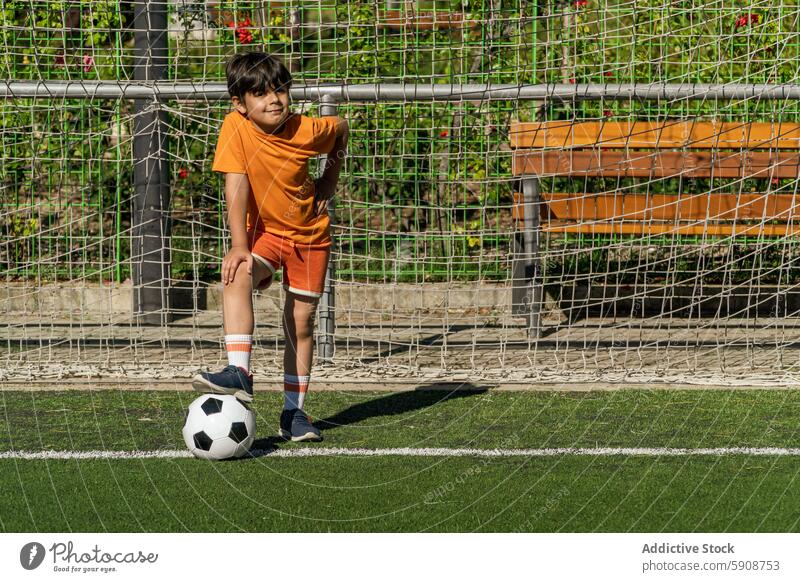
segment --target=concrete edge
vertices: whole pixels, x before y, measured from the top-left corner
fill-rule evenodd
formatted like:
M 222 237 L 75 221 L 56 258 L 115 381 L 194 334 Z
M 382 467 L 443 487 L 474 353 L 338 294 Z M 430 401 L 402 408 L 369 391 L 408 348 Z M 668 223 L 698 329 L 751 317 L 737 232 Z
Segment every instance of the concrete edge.
M 440 391 L 452 392 L 457 391 L 549 392 L 603 392 L 629 390 L 661 391 L 666 390 L 794 390 L 800 387 L 781 385 L 776 386 L 699 384 L 613 383 L 584 383 L 488 382 L 478 380 L 472 381 L 417 381 L 389 382 L 378 379 L 372 380 L 313 381 L 309 391 L 374 392 Z M 16 391 L 37 392 L 122 390 L 129 391 L 192 391 L 190 378 L 178 378 L 169 380 L 135 379 L 69 379 L 29 381 L 19 380 L 4 381 L 0 386 L 0 393 Z M 276 379 L 256 380 L 256 392 L 282 392 L 282 381 Z

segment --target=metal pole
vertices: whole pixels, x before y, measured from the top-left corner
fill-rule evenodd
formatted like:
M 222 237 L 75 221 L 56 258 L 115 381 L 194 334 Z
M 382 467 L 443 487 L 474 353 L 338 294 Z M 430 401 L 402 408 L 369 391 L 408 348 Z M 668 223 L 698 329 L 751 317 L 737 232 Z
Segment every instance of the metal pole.
M 596 100 L 624 100 L 637 99 L 670 101 L 693 100 L 800 100 L 800 84 L 699 84 L 635 83 L 631 84 L 547 84 L 525 85 L 495 84 L 383 84 L 294 86 L 291 90 L 293 100 L 321 101 L 324 95 L 338 102 L 423 101 L 461 101 L 465 100 L 496 101 L 547 100 L 555 101 Z M 165 99 L 202 100 L 219 100 L 229 98 L 225 83 L 201 83 L 162 81 L 157 83 L 104 81 L 0 81 L 0 97 L 98 98 Z
M 525 273 L 525 278 L 527 282 L 526 301 L 528 309 L 528 337 L 539 337 L 541 333 L 541 308 L 544 292 L 541 271 L 539 247 L 540 238 L 539 179 L 535 177 L 528 177 L 523 180 L 523 226 Z
M 170 321 L 169 302 L 170 258 L 169 173 L 165 154 L 167 147 L 167 125 L 166 114 L 160 107 L 156 97 L 143 95 L 134 100 L 134 127 L 133 146 L 134 168 L 134 191 L 132 215 L 132 246 L 131 253 L 133 288 L 133 314 L 139 323 L 161 325 Z M 167 0 L 141 0 L 134 2 L 134 30 L 135 47 L 134 80 L 141 82 L 152 82 L 163 78 L 167 68 Z
M 335 264 L 333 258 L 334 247 L 332 242 L 331 257 L 328 264 L 323 294 L 320 300 L 319 309 L 319 320 L 317 346 L 317 354 L 319 359 L 329 363 L 334 357 L 335 321 L 335 287 L 334 283 L 335 271 Z M 320 108 L 320 116 L 336 116 L 338 112 L 337 105 L 331 97 L 323 96 Z M 334 220 L 335 198 L 329 202 L 328 211 L 332 227 Z M 321 167 L 324 168 L 327 162 L 327 156 L 321 156 Z

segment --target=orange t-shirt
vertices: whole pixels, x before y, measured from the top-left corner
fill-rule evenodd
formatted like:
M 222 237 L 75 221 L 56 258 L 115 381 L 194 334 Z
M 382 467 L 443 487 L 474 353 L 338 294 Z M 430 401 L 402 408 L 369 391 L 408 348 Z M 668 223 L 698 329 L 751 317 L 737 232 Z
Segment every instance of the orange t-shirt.
M 219 172 L 247 174 L 252 194 L 248 203 L 247 228 L 267 232 L 288 238 L 299 244 L 318 244 L 330 241 L 330 222 L 327 212 L 315 216 L 313 209 L 315 184 L 308 171 L 308 161 L 313 156 L 330 153 L 335 143 L 337 124 L 335 117 L 311 117 L 294 113 L 288 117 L 278 134 L 266 134 L 259 130 L 244 116 L 235 110 L 224 117 L 211 170 Z

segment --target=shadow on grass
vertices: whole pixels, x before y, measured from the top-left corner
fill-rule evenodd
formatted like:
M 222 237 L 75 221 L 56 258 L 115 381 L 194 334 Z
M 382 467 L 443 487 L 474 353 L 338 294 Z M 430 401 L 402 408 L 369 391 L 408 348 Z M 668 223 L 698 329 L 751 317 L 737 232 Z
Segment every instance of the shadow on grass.
M 316 421 L 314 425 L 321 430 L 329 431 L 345 426 L 359 423 L 371 418 L 398 415 L 429 407 L 450 400 L 479 395 L 486 392 L 488 388 L 479 388 L 469 383 L 457 384 L 427 385 L 411 391 L 398 392 L 353 405 L 333 415 Z
M 353 405 L 333 415 L 315 421 L 314 426 L 323 431 L 329 431 L 346 426 L 356 424 L 371 418 L 399 415 L 426 408 L 450 400 L 480 395 L 488 391 L 486 387 L 478 387 L 470 383 L 427 384 L 410 391 L 396 392 Z M 250 455 L 243 458 L 261 457 L 275 451 L 287 442 L 276 435 L 255 440 L 251 448 Z

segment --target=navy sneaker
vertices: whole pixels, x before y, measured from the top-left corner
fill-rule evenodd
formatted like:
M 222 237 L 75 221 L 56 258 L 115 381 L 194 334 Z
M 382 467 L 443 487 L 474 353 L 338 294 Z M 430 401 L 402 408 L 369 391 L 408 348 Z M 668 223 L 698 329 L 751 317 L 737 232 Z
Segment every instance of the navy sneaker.
M 251 374 L 247 374 L 242 368 L 234 365 L 229 365 L 218 373 L 202 372 L 194 377 L 192 383 L 193 389 L 199 392 L 221 394 L 228 394 L 236 396 L 239 400 L 249 403 L 253 401 L 253 378 Z
M 292 409 L 290 410 L 283 410 L 281 414 L 279 433 L 282 438 L 296 442 L 307 441 L 322 441 L 322 437 L 319 430 L 313 426 L 309 417 L 300 409 Z

